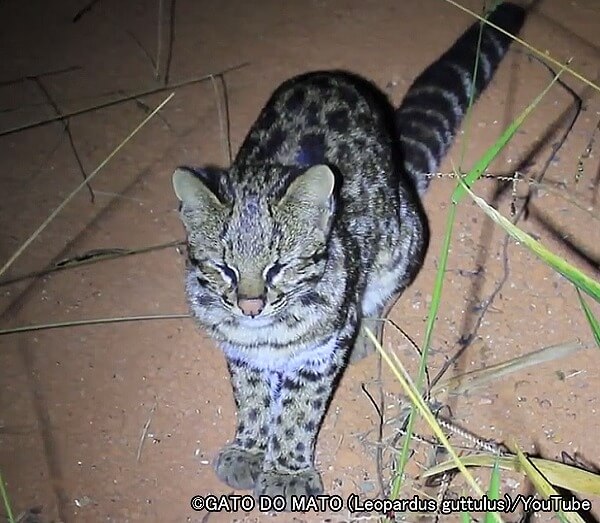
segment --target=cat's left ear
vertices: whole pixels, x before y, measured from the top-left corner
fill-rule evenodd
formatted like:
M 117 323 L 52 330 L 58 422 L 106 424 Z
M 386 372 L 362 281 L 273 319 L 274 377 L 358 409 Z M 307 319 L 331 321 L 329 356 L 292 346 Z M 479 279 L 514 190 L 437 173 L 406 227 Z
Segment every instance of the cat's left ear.
M 181 203 L 180 217 L 188 233 L 194 236 L 202 236 L 203 240 L 216 245 L 219 240 L 219 234 L 223 227 L 223 221 L 225 217 L 225 207 L 214 193 L 197 172 L 186 168 L 178 168 L 174 173 L 172 179 L 174 191 Z
M 330 224 L 334 209 L 334 197 L 335 175 L 327 165 L 316 165 L 311 167 L 292 182 L 280 201 L 278 206 L 280 210 L 290 213 L 300 219 L 308 221 L 326 233 Z
M 177 197 L 183 204 L 193 208 L 206 208 L 210 210 L 220 209 L 222 205 L 217 197 L 200 178 L 187 168 L 180 167 L 176 169 L 172 177 L 173 188 Z

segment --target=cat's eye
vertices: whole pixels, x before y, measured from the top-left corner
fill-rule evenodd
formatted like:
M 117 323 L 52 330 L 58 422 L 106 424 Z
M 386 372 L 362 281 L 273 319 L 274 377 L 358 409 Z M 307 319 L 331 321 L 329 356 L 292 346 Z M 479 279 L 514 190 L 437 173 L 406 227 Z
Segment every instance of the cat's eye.
M 303 262 L 302 265 L 303 267 L 307 267 L 315 265 L 327 258 L 327 251 L 323 249 L 323 250 L 316 251 L 307 256 L 303 256 L 299 259 Z
M 271 285 L 273 282 L 273 280 L 279 273 L 283 268 L 283 266 L 279 261 L 275 261 L 266 271 L 265 274 L 265 280 L 267 284 Z
M 233 286 L 237 286 L 238 279 L 236 271 L 230 267 L 224 264 L 217 264 L 216 266 L 217 268 L 228 282 Z

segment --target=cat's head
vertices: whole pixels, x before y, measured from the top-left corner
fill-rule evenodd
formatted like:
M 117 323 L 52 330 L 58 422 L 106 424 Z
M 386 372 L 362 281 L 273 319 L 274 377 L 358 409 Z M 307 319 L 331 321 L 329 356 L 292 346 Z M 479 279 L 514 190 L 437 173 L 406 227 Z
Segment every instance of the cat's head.
M 174 190 L 181 203 L 180 216 L 186 228 L 189 254 L 189 268 L 205 291 L 211 293 L 223 307 L 240 317 L 252 318 L 274 316 L 288 304 L 309 290 L 325 271 L 327 241 L 334 215 L 334 174 L 326 165 L 317 165 L 309 168 L 294 178 L 292 182 L 277 191 L 251 184 L 235 187 L 227 197 L 206 178 L 186 168 L 178 168 L 173 175 Z M 282 176 L 277 171 L 266 176 L 256 173 L 256 179 L 272 180 Z M 280 168 L 268 167 L 275 171 Z

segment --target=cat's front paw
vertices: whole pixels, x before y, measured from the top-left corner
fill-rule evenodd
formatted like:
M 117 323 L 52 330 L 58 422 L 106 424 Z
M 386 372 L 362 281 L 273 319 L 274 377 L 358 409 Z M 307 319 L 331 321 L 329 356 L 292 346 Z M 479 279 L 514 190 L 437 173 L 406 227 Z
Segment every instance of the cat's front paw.
M 254 487 L 263 467 L 264 453 L 251 452 L 232 445 L 228 445 L 221 450 L 215 462 L 215 471 L 220 480 L 235 489 L 251 489 Z
M 258 478 L 254 491 L 255 496 L 268 496 L 272 498 L 275 496 L 283 496 L 286 501 L 286 510 L 291 510 L 291 498 L 303 496 L 316 496 L 324 493 L 323 486 L 321 478 L 318 472 L 312 468 L 308 468 L 303 470 L 291 473 L 287 473 L 280 471 L 263 471 Z

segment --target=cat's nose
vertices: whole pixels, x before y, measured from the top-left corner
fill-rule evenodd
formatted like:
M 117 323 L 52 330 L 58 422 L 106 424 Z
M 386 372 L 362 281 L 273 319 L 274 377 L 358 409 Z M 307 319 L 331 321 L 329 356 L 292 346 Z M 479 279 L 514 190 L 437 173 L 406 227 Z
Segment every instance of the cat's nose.
M 238 299 L 238 305 L 243 314 L 247 316 L 254 317 L 260 314 L 264 308 L 266 304 L 265 299 L 260 297 L 254 298 L 242 298 Z

